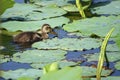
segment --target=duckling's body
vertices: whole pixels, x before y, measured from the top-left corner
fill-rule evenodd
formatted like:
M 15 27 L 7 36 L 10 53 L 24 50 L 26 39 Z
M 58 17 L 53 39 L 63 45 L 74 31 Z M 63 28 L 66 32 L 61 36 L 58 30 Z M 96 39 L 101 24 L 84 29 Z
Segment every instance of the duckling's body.
M 42 27 L 42 29 L 38 31 L 34 32 L 30 31 L 26 32 L 23 32 L 17 35 L 13 38 L 13 40 L 15 43 L 22 44 L 22 45 L 27 43 L 28 44 L 29 42 L 30 45 L 34 43 L 35 42 L 40 41 L 44 39 L 48 39 L 49 38 L 48 33 L 51 33 L 56 35 L 56 34 L 50 26 L 49 24 L 44 24 Z
M 31 43 L 31 44 L 38 41 L 42 40 L 42 38 L 41 34 L 40 34 L 36 32 L 32 32 L 28 31 L 29 32 L 23 32 L 15 36 L 13 40 L 15 41 L 13 42 L 20 43 Z

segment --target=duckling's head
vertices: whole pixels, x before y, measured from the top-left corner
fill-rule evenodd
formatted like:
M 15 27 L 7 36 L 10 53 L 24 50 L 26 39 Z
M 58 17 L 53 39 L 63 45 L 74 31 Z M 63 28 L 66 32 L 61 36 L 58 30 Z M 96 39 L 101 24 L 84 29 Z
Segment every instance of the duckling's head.
M 41 33 L 46 33 L 46 34 L 50 33 L 56 35 L 58 34 L 53 30 L 49 24 L 43 24 L 41 29 Z
M 49 33 L 53 31 L 50 25 L 48 24 L 43 24 L 42 28 L 41 29 L 42 33 Z

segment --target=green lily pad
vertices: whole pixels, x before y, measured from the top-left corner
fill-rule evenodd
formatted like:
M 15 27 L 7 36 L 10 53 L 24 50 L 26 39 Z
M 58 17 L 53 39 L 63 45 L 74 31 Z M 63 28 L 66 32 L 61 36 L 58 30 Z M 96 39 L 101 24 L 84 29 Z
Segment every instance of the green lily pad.
M 120 49 L 120 32 L 115 39 L 114 39 L 119 49 Z
M 60 68 L 66 67 L 69 66 L 73 66 L 77 64 L 78 63 L 65 61 L 61 61 L 58 63 Z M 36 63 L 32 63 L 31 65 L 32 67 L 37 69 L 42 68 L 47 64 L 51 64 L 47 62 L 48 63 L 41 63 L 43 64 Z
M 62 8 L 68 12 L 78 12 L 78 7 L 77 9 L 76 5 L 75 5 L 69 4 L 71 5 L 66 5 L 62 7 Z
M 54 17 L 59 16 L 66 14 L 66 11 L 61 8 L 60 8 L 56 6 L 43 7 L 35 6 L 37 5 L 27 4 L 18 4 L 16 3 L 13 8 L 7 9 L 1 17 L 4 18 L 13 18 L 11 17 L 15 18 L 13 17 L 20 19 L 18 18 L 23 18 L 25 20 L 42 20 L 42 19 Z
M 107 76 L 109 77 L 104 77 L 100 79 L 102 80 L 120 80 L 120 77 L 118 76 Z M 89 80 L 96 80 L 96 78 L 92 78 Z
M 47 6 L 49 7 L 44 7 L 36 9 L 33 10 L 36 12 L 32 12 L 30 13 L 25 17 L 29 20 L 39 20 L 49 18 L 63 15 L 67 13 L 66 11 L 61 8 L 54 6 Z
M 106 50 L 107 51 L 120 51 L 120 50 L 117 45 L 118 44 L 108 44 Z
M 120 61 L 115 64 L 115 68 L 118 70 L 120 70 Z
M 68 52 L 61 50 L 29 50 L 25 51 L 22 53 L 19 52 L 14 54 L 12 60 L 17 62 L 26 63 L 37 63 L 42 64 L 45 63 L 43 64 L 51 63 L 55 61 L 59 61 L 65 58 L 65 56 L 64 55 Z
M 36 3 L 35 4 L 42 6 L 52 6 L 50 5 L 62 6 L 71 4 L 70 1 L 72 0 L 34 0 L 32 1 Z
M 7 57 L 7 55 L 4 55 L 0 54 L 0 63 L 4 63 L 5 62 L 10 61 L 10 58 L 4 58 Z M 8 57 L 9 57 L 10 56 L 8 56 Z
M 47 40 L 43 41 L 34 43 L 32 46 L 33 47 L 40 49 L 57 49 L 70 50 L 70 51 L 75 50 L 81 50 L 85 49 L 98 48 L 101 44 L 102 41 L 99 39 L 85 38 L 81 39 L 69 38 L 57 39 L 59 38 L 53 38 L 55 39 Z
M 32 69 L 20 69 L 16 70 L 12 71 L 13 70 L 5 71 L 0 71 L 1 74 L 0 77 L 6 78 L 4 79 L 8 80 L 6 79 L 11 79 L 15 80 L 21 77 L 27 77 L 36 79 L 37 78 L 43 75 L 41 74 L 43 73 L 42 70 Z
M 96 7 L 96 6 L 90 10 L 92 10 L 92 13 L 103 14 L 114 14 L 119 15 L 120 13 L 120 4 L 119 6 L 120 2 L 119 0 L 114 0 L 116 1 L 111 1 L 111 2 L 103 6 L 100 6 Z M 100 4 L 102 4 L 101 2 Z
M 18 21 L 11 21 L 2 23 L 1 26 L 2 27 L 10 31 L 16 31 L 20 30 L 25 31 L 34 31 L 38 29 L 41 29 L 42 25 L 48 23 L 46 24 L 50 24 L 52 28 L 58 26 L 62 26 L 62 24 L 67 24 L 69 21 L 69 19 L 64 17 L 56 17 L 58 18 L 53 18 L 45 20 L 37 21 L 22 21 L 24 22 Z
M 36 6 L 35 5 L 25 4 L 20 4 L 16 3 L 16 5 L 15 3 L 13 7 L 6 10 L 1 16 L 1 18 L 7 18 L 14 17 L 18 17 L 25 18 L 25 16 L 29 13 L 33 11 L 31 10 L 34 10 Z
M 109 62 L 113 62 L 119 60 L 120 58 L 120 52 L 115 52 L 117 51 L 113 52 L 115 51 L 111 52 L 107 52 L 107 57 Z M 99 53 L 94 53 L 96 54 L 88 54 L 84 55 L 84 58 L 87 58 L 88 61 L 98 61 L 99 57 Z
M 90 76 L 88 77 L 92 76 L 95 76 L 96 74 L 96 68 L 84 66 L 80 67 L 82 68 L 82 76 Z M 111 74 L 112 72 L 112 70 L 104 70 L 103 68 L 101 75 L 102 76 L 107 76 Z
M 75 31 L 82 33 L 83 35 L 92 36 L 90 35 L 94 34 L 98 36 L 105 37 L 109 30 L 113 27 L 115 27 L 115 29 L 113 33 L 112 32 L 112 37 L 115 37 L 119 32 L 120 34 L 120 16 L 114 17 L 115 16 L 111 16 L 107 17 L 98 17 L 88 18 L 80 20 L 77 20 L 72 23 L 65 25 L 63 27 L 66 31 L 71 32 L 77 32 Z

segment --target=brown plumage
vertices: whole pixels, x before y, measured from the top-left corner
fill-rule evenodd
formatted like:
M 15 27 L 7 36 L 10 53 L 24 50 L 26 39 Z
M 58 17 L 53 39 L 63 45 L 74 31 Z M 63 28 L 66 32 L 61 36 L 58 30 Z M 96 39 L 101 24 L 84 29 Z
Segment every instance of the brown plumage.
M 49 24 L 44 24 L 42 27 L 42 29 L 35 32 L 30 31 L 19 33 L 21 34 L 16 35 L 13 39 L 14 42 L 22 45 L 26 44 L 30 44 L 30 45 L 34 43 L 35 42 L 40 41 L 44 39 L 48 39 L 49 38 L 48 33 L 54 34 L 57 35 L 50 26 Z

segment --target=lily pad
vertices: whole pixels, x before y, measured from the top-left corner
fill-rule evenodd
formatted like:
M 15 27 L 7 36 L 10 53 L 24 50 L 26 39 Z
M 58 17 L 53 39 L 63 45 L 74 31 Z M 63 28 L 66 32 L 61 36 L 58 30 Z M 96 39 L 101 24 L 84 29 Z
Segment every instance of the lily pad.
M 66 31 L 71 32 L 77 32 L 75 31 L 82 33 L 83 35 L 92 36 L 90 35 L 94 34 L 98 36 L 105 37 L 109 30 L 113 27 L 115 27 L 115 31 L 112 33 L 112 37 L 115 37 L 119 32 L 120 34 L 120 16 L 114 17 L 116 16 L 103 17 L 105 16 L 101 17 L 98 17 L 88 18 L 80 20 L 77 20 L 72 23 L 65 25 L 63 27 Z
M 1 74 L 0 77 L 6 78 L 4 79 L 8 80 L 6 79 L 11 79 L 15 80 L 21 77 L 27 77 L 36 79 L 37 78 L 41 76 L 43 72 L 41 71 L 43 70 L 31 69 L 20 69 L 16 70 L 12 71 L 13 70 L 5 71 L 0 71 Z
M 120 50 L 117 45 L 118 44 L 108 44 L 106 50 L 107 51 L 120 51 Z
M 14 54 L 12 60 L 16 62 L 27 63 L 37 63 L 42 64 L 45 63 L 43 64 L 51 63 L 55 61 L 59 61 L 65 58 L 65 56 L 64 55 L 68 52 L 61 50 L 29 50 L 25 51 L 22 53 L 19 52 Z
M 120 52 L 115 52 L 117 51 L 113 52 L 107 52 L 107 57 L 109 62 L 113 62 L 119 60 L 120 60 Z M 99 55 L 99 53 L 94 53 L 96 54 L 87 54 L 83 56 L 89 60 L 87 61 L 98 61 Z
M 36 3 L 35 4 L 42 6 L 48 6 L 52 5 L 61 6 L 68 5 L 76 2 L 72 0 L 73 1 L 69 0 L 34 0 L 32 1 Z
M 22 18 L 25 20 L 42 20 L 42 19 L 54 17 L 59 16 L 66 14 L 66 11 L 61 8 L 60 8 L 56 6 L 43 7 L 35 6 L 37 5 L 27 4 L 18 4 L 16 3 L 13 8 L 7 9 L 3 15 L 0 17 L 5 18 L 19 18 L 17 19 Z
M 84 66 L 80 67 L 82 68 L 82 76 L 88 76 L 86 77 L 90 76 L 88 77 L 92 76 L 95 76 L 96 74 L 96 68 L 88 67 Z M 112 72 L 112 70 L 104 70 L 103 68 L 101 75 L 102 76 L 107 76 L 111 74 Z
M 10 61 L 10 58 L 4 58 L 7 57 L 7 55 L 4 55 L 0 54 L 0 64 L 5 62 Z M 8 57 L 9 57 L 10 56 L 8 56 Z
M 118 70 L 120 70 L 120 61 L 115 64 L 115 68 Z
M 67 13 L 66 11 L 61 8 L 54 6 L 50 6 L 48 7 L 44 7 L 36 9 L 34 9 L 34 11 L 28 14 L 26 17 L 28 20 L 39 20 L 49 18 L 63 15 Z
M 112 14 L 119 15 L 120 13 L 120 4 L 119 6 L 120 2 L 119 0 L 114 0 L 116 1 L 111 1 L 111 2 L 103 6 L 97 6 L 99 7 L 94 6 L 96 7 L 91 9 L 92 11 L 92 13 L 96 13 L 102 15 L 103 14 L 107 14 L 111 15 Z M 101 4 L 105 4 L 103 3 L 98 3 Z M 109 10 L 108 11 L 108 9 L 109 9 Z
M 67 24 L 69 21 L 69 19 L 65 17 L 56 17 L 58 18 L 53 18 L 45 20 L 37 21 L 22 21 L 24 22 L 18 21 L 11 21 L 2 23 L 1 26 L 2 27 L 10 31 L 16 31 L 20 30 L 25 31 L 34 31 L 41 28 L 43 24 L 47 24 L 46 23 L 51 25 L 52 28 L 58 26 L 62 26 L 62 24 Z
M 42 41 L 43 42 L 37 42 L 32 45 L 32 47 L 34 47 L 40 49 L 60 49 L 73 51 L 74 50 L 81 50 L 85 49 L 98 48 L 101 44 L 102 41 L 99 39 L 85 38 L 81 39 L 69 38 L 57 39 L 59 38 L 54 38 L 54 39 Z
M 119 80 L 120 78 L 119 76 L 107 76 L 109 77 L 104 77 L 100 79 L 102 80 Z M 91 80 L 96 80 L 96 78 L 91 78 Z
M 20 4 L 16 3 L 16 5 L 15 3 L 13 7 L 6 10 L 1 16 L 1 18 L 7 18 L 14 17 L 18 17 L 25 18 L 25 16 L 29 13 L 33 11 L 31 10 L 34 10 L 36 6 L 35 5 L 25 4 Z
M 59 63 L 59 67 L 62 68 L 64 67 L 76 65 L 78 63 L 65 61 L 60 61 Z M 43 68 L 46 64 L 50 64 L 48 63 L 47 63 L 43 64 L 45 63 L 41 64 L 37 63 L 33 63 L 30 65 L 34 68 L 38 68 L 36 69 Z
M 62 8 L 68 12 L 78 12 L 78 7 L 77 9 L 76 5 L 75 5 L 69 4 L 71 5 L 66 5 L 62 7 Z
M 115 39 L 114 39 L 119 49 L 120 49 L 120 32 Z

